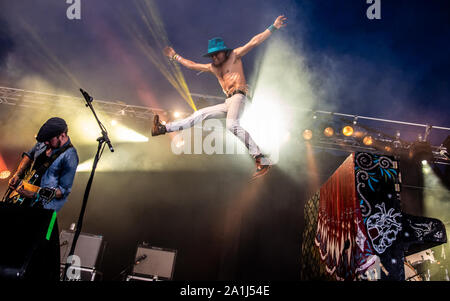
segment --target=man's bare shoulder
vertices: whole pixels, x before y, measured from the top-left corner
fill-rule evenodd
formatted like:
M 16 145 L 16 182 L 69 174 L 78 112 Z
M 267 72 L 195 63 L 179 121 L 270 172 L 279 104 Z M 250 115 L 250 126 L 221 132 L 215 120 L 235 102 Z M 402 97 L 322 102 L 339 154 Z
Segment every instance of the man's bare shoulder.
M 238 55 L 238 51 L 236 47 L 235 49 L 232 50 L 230 54 L 230 59 L 234 60 L 232 61 L 235 62 L 236 60 L 240 60 L 242 58 Z

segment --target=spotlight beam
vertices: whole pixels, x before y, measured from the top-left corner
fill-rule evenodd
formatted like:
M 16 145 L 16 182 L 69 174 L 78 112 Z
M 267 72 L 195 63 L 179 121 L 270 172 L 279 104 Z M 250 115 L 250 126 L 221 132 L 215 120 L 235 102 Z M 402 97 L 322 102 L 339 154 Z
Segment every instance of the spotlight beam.
M 147 28 L 148 32 L 143 32 L 139 29 L 140 27 L 135 19 L 130 18 L 123 13 L 120 17 L 128 21 L 120 23 L 124 25 L 122 26 L 134 40 L 134 42 L 148 58 L 152 62 L 175 89 L 194 111 L 197 110 L 186 82 L 179 65 L 175 62 L 170 61 L 166 58 L 162 56 L 162 49 L 166 46 L 170 45 L 162 20 L 159 15 L 156 5 L 152 0 L 148 0 L 144 1 L 132 1 L 139 12 L 140 19 Z M 149 35 L 156 44 L 159 51 L 157 51 L 152 47 L 150 47 L 149 42 L 146 37 L 149 37 Z

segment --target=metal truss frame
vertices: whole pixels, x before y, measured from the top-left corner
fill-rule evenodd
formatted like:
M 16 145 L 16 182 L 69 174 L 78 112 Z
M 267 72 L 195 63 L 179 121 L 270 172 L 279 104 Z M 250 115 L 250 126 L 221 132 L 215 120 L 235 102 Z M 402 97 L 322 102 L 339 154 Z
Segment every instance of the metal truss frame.
M 38 109 L 48 109 L 49 105 L 55 108 L 61 107 L 65 109 L 70 108 L 77 109 L 85 105 L 84 100 L 80 97 L 52 94 L 48 93 L 0 86 L 0 104 Z M 147 119 L 151 119 L 155 113 L 166 115 L 172 113 L 172 111 L 142 106 L 131 105 L 118 101 L 108 101 L 95 99 L 96 110 L 114 116 L 120 116 L 132 118 Z M 417 128 L 424 130 L 424 140 L 425 142 L 432 128 L 450 132 L 450 128 L 437 126 L 369 117 L 332 112 L 318 111 L 307 109 L 291 108 L 296 110 L 309 111 L 314 116 L 334 117 L 347 118 L 351 120 L 369 120 L 381 123 L 399 124 Z M 312 143 L 313 147 L 332 150 L 357 151 L 365 150 L 370 151 L 375 151 L 376 149 L 372 147 L 363 145 L 360 141 L 347 137 L 342 138 L 336 137 L 332 139 L 323 139 L 317 140 Z M 436 162 L 450 165 L 450 160 L 446 155 L 449 150 L 442 146 L 432 146 L 433 155 Z M 192 96 L 210 100 L 224 100 L 223 97 L 214 96 L 195 93 L 191 93 Z M 387 143 L 394 143 L 396 138 L 386 135 L 379 139 Z M 402 141 L 401 148 L 399 151 L 407 151 L 413 143 Z M 187 112 L 179 112 L 184 116 Z

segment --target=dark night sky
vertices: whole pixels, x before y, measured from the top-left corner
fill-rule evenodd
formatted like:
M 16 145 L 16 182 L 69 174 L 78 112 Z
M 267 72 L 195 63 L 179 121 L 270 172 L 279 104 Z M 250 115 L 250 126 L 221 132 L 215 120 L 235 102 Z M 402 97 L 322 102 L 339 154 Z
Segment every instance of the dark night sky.
M 317 108 L 326 110 L 329 103 L 338 112 L 445 126 L 450 126 L 449 81 L 450 56 L 450 5 L 448 1 L 432 0 L 381 0 L 381 20 L 368 20 L 366 16 L 366 0 L 338 1 L 259 1 L 255 0 L 237 1 L 216 1 L 198 0 L 194 1 L 156 0 L 157 4 L 172 46 L 185 57 L 201 62 L 208 62 L 201 56 L 206 50 L 207 40 L 215 36 L 222 36 L 230 47 L 240 46 L 271 24 L 278 14 L 285 14 L 289 19 L 289 25 L 277 34 L 289 39 L 305 59 L 308 70 L 313 76 L 311 84 L 319 96 Z M 21 20 L 31 25 L 46 46 L 79 81 L 84 88 L 99 99 L 124 101 L 131 104 L 159 106 L 166 109 L 189 109 L 160 73 L 136 47 L 126 32 L 127 22 L 125 16 L 137 18 L 136 6 L 130 1 L 108 0 L 82 1 L 81 20 L 68 20 L 65 15 L 68 5 L 63 1 L 2 1 L 0 5 L 0 83 L 5 86 L 44 90 L 49 87 L 77 96 L 77 87 L 57 69 L 51 69 L 48 59 L 30 38 L 24 29 Z M 192 92 L 221 96 L 221 90 L 214 78 L 206 74 L 196 75 L 193 71 L 182 69 Z M 247 77 L 252 75 L 260 53 L 265 49 L 263 45 L 244 58 Z M 38 78 L 47 82 L 47 86 L 33 85 L 29 77 Z

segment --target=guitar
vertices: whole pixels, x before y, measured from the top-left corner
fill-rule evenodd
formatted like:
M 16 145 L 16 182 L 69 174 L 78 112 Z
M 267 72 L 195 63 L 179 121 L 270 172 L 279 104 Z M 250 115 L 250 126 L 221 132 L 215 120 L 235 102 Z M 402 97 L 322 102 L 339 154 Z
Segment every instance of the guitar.
M 46 187 L 42 188 L 36 185 L 39 179 L 43 176 L 50 165 L 65 151 L 74 146 L 70 143 L 68 143 L 51 156 L 44 161 L 39 167 L 35 168 L 35 160 L 32 166 L 27 170 L 23 179 L 17 184 L 15 188 L 8 188 L 2 200 L 4 202 L 28 206 L 35 206 L 38 202 L 41 205 L 45 205 L 52 201 L 56 194 L 56 188 L 50 188 Z M 22 188 L 28 192 L 33 192 L 36 197 L 32 198 L 25 198 L 17 191 Z
M 21 180 L 19 182 L 14 189 L 9 187 L 6 192 L 3 198 L 3 202 L 15 204 L 25 206 L 35 206 L 39 202 L 42 204 L 47 204 L 54 198 L 56 193 L 56 189 L 44 187 L 44 188 L 34 185 L 39 177 L 38 173 L 34 170 L 31 169 L 26 172 L 25 177 Z M 25 198 L 18 192 L 21 188 L 26 191 L 34 193 L 36 197 L 34 198 Z

